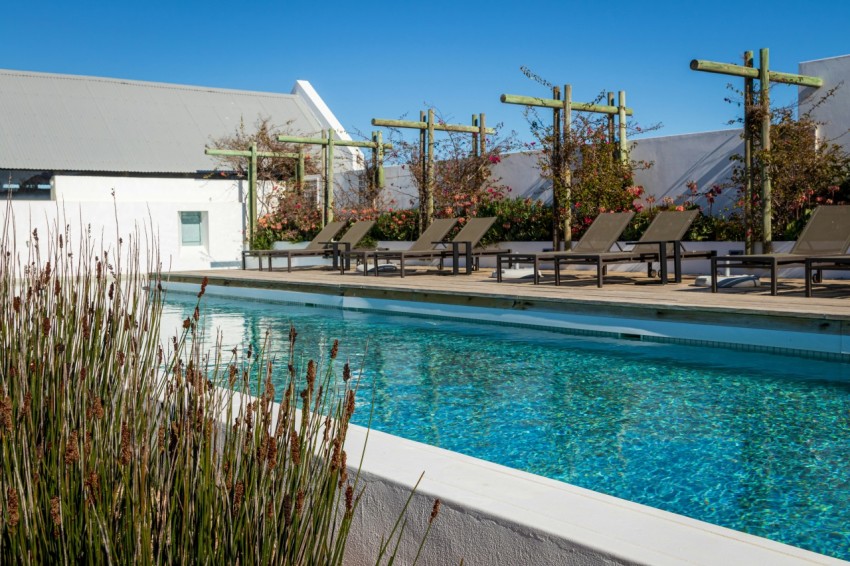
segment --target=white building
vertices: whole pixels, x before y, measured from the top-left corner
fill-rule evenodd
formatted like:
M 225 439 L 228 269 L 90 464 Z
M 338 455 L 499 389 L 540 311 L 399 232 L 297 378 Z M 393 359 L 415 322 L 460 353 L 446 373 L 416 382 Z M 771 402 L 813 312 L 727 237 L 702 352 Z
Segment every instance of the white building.
M 77 236 L 86 226 L 110 248 L 137 229 L 158 235 L 159 255 L 164 270 L 238 266 L 245 238 L 247 181 L 215 170 L 216 162 L 203 152 L 213 139 L 234 134 L 241 122 L 249 130 L 259 119 L 269 118 L 272 125 L 285 126 L 292 135 L 318 137 L 322 130 L 333 129 L 341 139 L 351 139 L 308 81 L 297 81 L 291 94 L 265 93 L 92 77 L 0 70 L 0 197 L 10 197 L 18 246 L 27 241 L 34 227 L 44 234 L 49 225 L 70 223 Z M 339 147 L 335 168 L 341 173 L 356 168 L 358 152 Z M 1 209 L 5 222 L 11 220 L 6 206 Z

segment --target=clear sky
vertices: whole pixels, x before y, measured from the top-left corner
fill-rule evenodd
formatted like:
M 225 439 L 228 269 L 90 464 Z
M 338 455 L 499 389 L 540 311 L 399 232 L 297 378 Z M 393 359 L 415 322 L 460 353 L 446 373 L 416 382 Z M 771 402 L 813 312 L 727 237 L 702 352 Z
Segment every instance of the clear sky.
M 238 89 L 289 93 L 296 79 L 309 80 L 348 131 L 370 132 L 372 117 L 413 119 L 430 104 L 452 122 L 469 123 L 472 114 L 486 112 L 488 125 L 502 123 L 506 131 L 515 130 L 523 141 L 532 139 L 520 106 L 499 103 L 500 93 L 549 96 L 547 89 L 522 75 L 523 64 L 555 85 L 572 84 L 575 101 L 590 102 L 599 92 L 624 90 L 639 125 L 664 124 L 653 136 L 722 129 L 739 111 L 724 101 L 730 81 L 739 86 L 743 80 L 689 70 L 689 61 L 695 58 L 739 64 L 744 50 L 770 47 L 772 70 L 797 73 L 799 62 L 850 54 L 850 0 L 746 2 L 729 0 L 701 1 L 606 0 L 602 2 L 469 0 L 342 2 L 334 0 L 319 2 L 285 0 L 245 2 L 155 0 L 142 2 L 9 1 L 3 4 L 4 37 L 0 51 L 0 68 L 110 77 Z M 791 101 L 795 88 L 778 84 L 773 98 Z

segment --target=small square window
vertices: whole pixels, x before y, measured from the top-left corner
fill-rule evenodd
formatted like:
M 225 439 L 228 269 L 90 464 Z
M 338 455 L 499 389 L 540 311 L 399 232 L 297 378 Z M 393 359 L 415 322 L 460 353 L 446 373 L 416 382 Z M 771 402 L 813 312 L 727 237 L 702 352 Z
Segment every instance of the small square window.
M 202 237 L 202 212 L 180 212 L 181 230 L 181 243 L 185 246 L 199 246 L 203 244 Z

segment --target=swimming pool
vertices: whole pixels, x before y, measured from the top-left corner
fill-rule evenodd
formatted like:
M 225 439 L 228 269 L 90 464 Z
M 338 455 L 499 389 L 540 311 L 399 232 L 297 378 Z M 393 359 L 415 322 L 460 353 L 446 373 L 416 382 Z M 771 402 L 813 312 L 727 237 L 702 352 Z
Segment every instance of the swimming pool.
M 298 328 L 300 346 L 307 356 L 319 357 L 336 337 L 341 340 L 340 357 L 364 369 L 355 421 L 365 425 L 374 392 L 374 428 L 626 499 L 841 558 L 850 558 L 850 480 L 846 473 L 850 459 L 850 368 L 848 364 L 772 355 L 583 336 L 532 329 L 278 304 L 229 301 L 206 297 L 206 324 L 220 328 L 229 344 L 259 344 L 268 328 L 275 337 L 273 348 L 284 354 L 290 321 Z M 193 299 L 176 296 L 166 306 L 175 321 L 192 309 Z

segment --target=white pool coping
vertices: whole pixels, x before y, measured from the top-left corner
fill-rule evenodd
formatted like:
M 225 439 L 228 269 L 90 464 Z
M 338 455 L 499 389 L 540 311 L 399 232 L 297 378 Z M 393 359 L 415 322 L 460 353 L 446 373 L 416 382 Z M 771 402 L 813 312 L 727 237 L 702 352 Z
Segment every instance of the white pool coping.
M 426 473 L 412 505 L 412 512 L 427 518 L 433 498 L 440 498 L 444 504 L 420 559 L 420 564 L 457 564 L 462 557 L 469 564 L 550 564 L 755 565 L 850 564 L 841 560 L 650 507 L 392 435 L 351 425 L 345 444 L 349 463 L 356 464 L 364 454 L 361 471 L 368 487 L 349 541 L 346 564 L 374 563 L 374 550 L 382 535 L 388 533 L 404 500 L 422 472 Z M 516 324 L 532 324 L 549 327 L 560 324 L 579 325 L 588 330 L 600 329 L 603 321 L 590 317 L 520 312 L 515 313 L 489 309 L 299 293 L 289 291 L 209 286 L 205 292 L 212 296 L 313 304 L 331 307 L 376 310 L 466 318 Z M 668 323 L 676 326 L 653 330 L 631 321 L 621 321 L 618 332 L 667 332 L 698 324 Z M 416 551 L 416 544 L 407 543 L 401 547 L 400 563 L 409 563 Z M 171 282 L 168 290 L 197 293 L 199 285 Z M 411 521 L 412 539 L 424 528 L 424 521 Z M 794 349 L 800 348 L 799 337 L 794 338 Z

